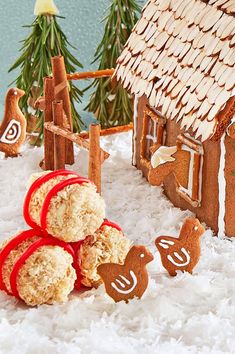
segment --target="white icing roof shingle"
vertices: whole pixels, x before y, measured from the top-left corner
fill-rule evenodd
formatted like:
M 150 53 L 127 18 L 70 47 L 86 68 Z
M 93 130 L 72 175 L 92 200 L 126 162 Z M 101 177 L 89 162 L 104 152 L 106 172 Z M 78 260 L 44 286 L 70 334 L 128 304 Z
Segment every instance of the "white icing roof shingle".
M 122 81 L 123 86 L 135 94 L 141 95 L 146 94 L 149 100 L 150 105 L 160 110 L 165 117 L 181 121 L 181 127 L 187 129 L 192 128 L 195 133 L 196 138 L 201 136 L 202 141 L 206 140 L 214 133 L 217 122 L 216 116 L 225 106 L 230 97 L 235 96 L 235 0 L 149 0 L 142 12 L 142 16 L 134 28 L 117 63 L 116 73 L 117 79 Z

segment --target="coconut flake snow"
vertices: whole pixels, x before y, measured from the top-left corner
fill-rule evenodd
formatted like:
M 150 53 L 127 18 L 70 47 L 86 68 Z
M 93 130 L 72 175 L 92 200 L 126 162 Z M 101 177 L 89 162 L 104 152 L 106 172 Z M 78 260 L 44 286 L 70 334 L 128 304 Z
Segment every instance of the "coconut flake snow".
M 175 208 L 164 196 L 161 188 L 150 186 L 142 176 L 131 164 L 131 134 L 124 134 L 103 138 L 103 147 L 112 155 L 103 166 L 103 195 L 107 203 L 108 217 L 112 220 L 118 222 L 125 232 L 133 242 L 148 246 L 155 255 L 155 261 L 149 265 L 150 279 L 149 287 L 142 300 L 133 300 L 128 304 L 122 303 L 116 304 L 105 294 L 103 285 L 99 289 L 80 293 L 74 292 L 67 303 L 62 305 L 46 306 L 30 309 L 3 293 L 0 293 L 0 352 L 6 354 L 56 353 L 73 354 L 85 353 L 120 354 L 153 353 L 164 354 L 233 353 L 235 349 L 235 263 L 234 259 L 235 249 L 235 241 L 212 237 L 212 232 L 208 229 L 202 240 L 202 257 L 193 275 L 180 273 L 177 277 L 171 279 L 161 265 L 160 258 L 154 245 L 154 239 L 160 235 L 168 235 L 177 236 L 183 221 L 190 213 Z M 39 171 L 39 164 L 43 155 L 42 149 L 25 147 L 21 157 L 14 159 L 0 159 L 1 198 L 0 228 L 2 241 L 20 230 L 26 228 L 22 215 L 23 200 L 26 190 L 26 183 L 31 173 Z M 82 174 L 87 175 L 87 152 L 76 149 L 76 163 L 72 168 Z

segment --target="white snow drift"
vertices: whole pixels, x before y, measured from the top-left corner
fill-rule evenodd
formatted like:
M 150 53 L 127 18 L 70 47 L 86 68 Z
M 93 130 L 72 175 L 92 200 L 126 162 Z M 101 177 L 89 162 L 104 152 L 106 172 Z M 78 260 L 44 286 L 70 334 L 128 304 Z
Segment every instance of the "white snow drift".
M 103 194 L 106 200 L 109 218 L 119 223 L 133 242 L 147 245 L 155 253 L 155 260 L 149 267 L 151 277 L 149 287 L 142 301 L 134 300 L 128 304 L 123 303 L 115 304 L 104 292 L 104 287 L 81 294 L 74 292 L 67 304 L 30 309 L 3 293 L 0 293 L 0 353 L 29 354 L 60 354 L 86 354 L 90 353 L 117 354 L 156 353 L 160 354 L 173 353 L 210 353 L 214 354 L 235 352 L 235 240 L 223 240 L 213 237 L 209 229 L 202 239 L 202 256 L 193 276 L 186 274 L 180 274 L 174 278 L 170 278 L 162 266 L 153 242 L 157 235 L 167 235 L 177 236 L 184 218 L 191 214 L 175 209 L 163 195 L 161 188 L 149 186 L 139 171 L 131 166 L 131 137 L 129 133 L 103 139 L 104 148 L 110 152 L 111 156 L 105 163 L 103 170 Z M 2 240 L 22 229 L 26 228 L 22 215 L 22 207 L 26 181 L 31 173 L 39 170 L 38 166 L 43 154 L 42 149 L 31 149 L 26 147 L 21 158 L 4 160 L 1 155 L 0 166 L 0 232 Z M 73 169 L 87 175 L 87 152 L 76 150 L 76 164 Z

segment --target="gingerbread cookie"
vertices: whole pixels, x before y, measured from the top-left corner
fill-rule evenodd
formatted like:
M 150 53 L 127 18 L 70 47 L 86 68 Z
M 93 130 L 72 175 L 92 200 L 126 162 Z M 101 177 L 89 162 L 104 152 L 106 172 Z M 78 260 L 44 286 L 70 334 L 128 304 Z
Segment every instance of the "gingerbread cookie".
M 125 301 L 127 302 L 135 297 L 141 298 L 145 291 L 148 285 L 148 275 L 146 265 L 153 260 L 153 256 L 148 249 L 144 246 L 133 246 L 130 250 L 125 260 L 124 265 L 117 264 L 111 263 L 102 264 L 98 267 L 97 272 L 101 277 L 104 282 L 107 294 L 114 299 L 115 302 Z
M 19 99 L 26 93 L 22 90 L 15 88 L 11 88 L 8 92 L 6 96 L 5 105 L 5 111 L 3 120 L 0 126 L 0 151 L 4 152 L 6 157 L 13 157 L 17 156 L 20 152 L 21 145 L 23 144 L 26 138 L 26 121 L 25 117 L 21 111 L 19 107 Z
M 200 238 L 205 231 L 204 227 L 200 223 L 198 219 L 193 218 L 189 218 L 185 220 L 185 221 L 181 230 L 180 235 L 178 239 L 173 237 L 165 236 L 158 237 L 155 242 L 156 246 L 160 253 L 163 266 L 168 272 L 170 276 L 176 276 L 179 269 L 183 272 L 187 272 L 192 273 L 199 260 L 201 252 L 200 247 Z

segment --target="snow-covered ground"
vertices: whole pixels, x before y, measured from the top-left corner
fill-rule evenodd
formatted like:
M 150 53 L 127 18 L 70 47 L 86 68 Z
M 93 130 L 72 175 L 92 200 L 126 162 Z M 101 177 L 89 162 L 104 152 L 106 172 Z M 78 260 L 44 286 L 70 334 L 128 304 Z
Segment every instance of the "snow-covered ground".
M 147 291 L 142 300 L 134 300 L 128 304 L 123 303 L 115 304 L 105 293 L 103 287 L 82 294 L 73 293 L 67 304 L 29 308 L 0 292 L 0 353 L 29 354 L 80 354 L 111 354 L 157 353 L 161 354 L 210 353 L 214 354 L 225 353 L 235 354 L 235 241 L 223 240 L 213 237 L 211 231 L 207 231 L 202 240 L 202 256 L 193 276 L 186 274 L 180 274 L 174 278 L 170 278 L 162 266 L 157 252 L 154 246 L 154 239 L 159 235 L 178 235 L 182 222 L 190 213 L 181 211 L 173 207 L 163 194 L 161 188 L 152 187 L 142 178 L 141 173 L 131 166 L 131 134 L 122 134 L 103 139 L 104 148 L 112 154 L 103 167 L 103 194 L 106 200 L 108 217 L 122 226 L 126 234 L 135 243 L 147 245 L 155 254 L 155 261 L 149 265 L 150 283 Z M 0 234 L 2 240 L 22 229 L 26 228 L 22 215 L 22 206 L 26 182 L 31 173 L 39 170 L 38 165 L 43 154 L 42 149 L 29 149 L 25 147 L 22 157 L 15 159 L 0 159 Z M 77 150 L 76 164 L 72 168 L 85 175 L 87 171 L 87 152 Z

